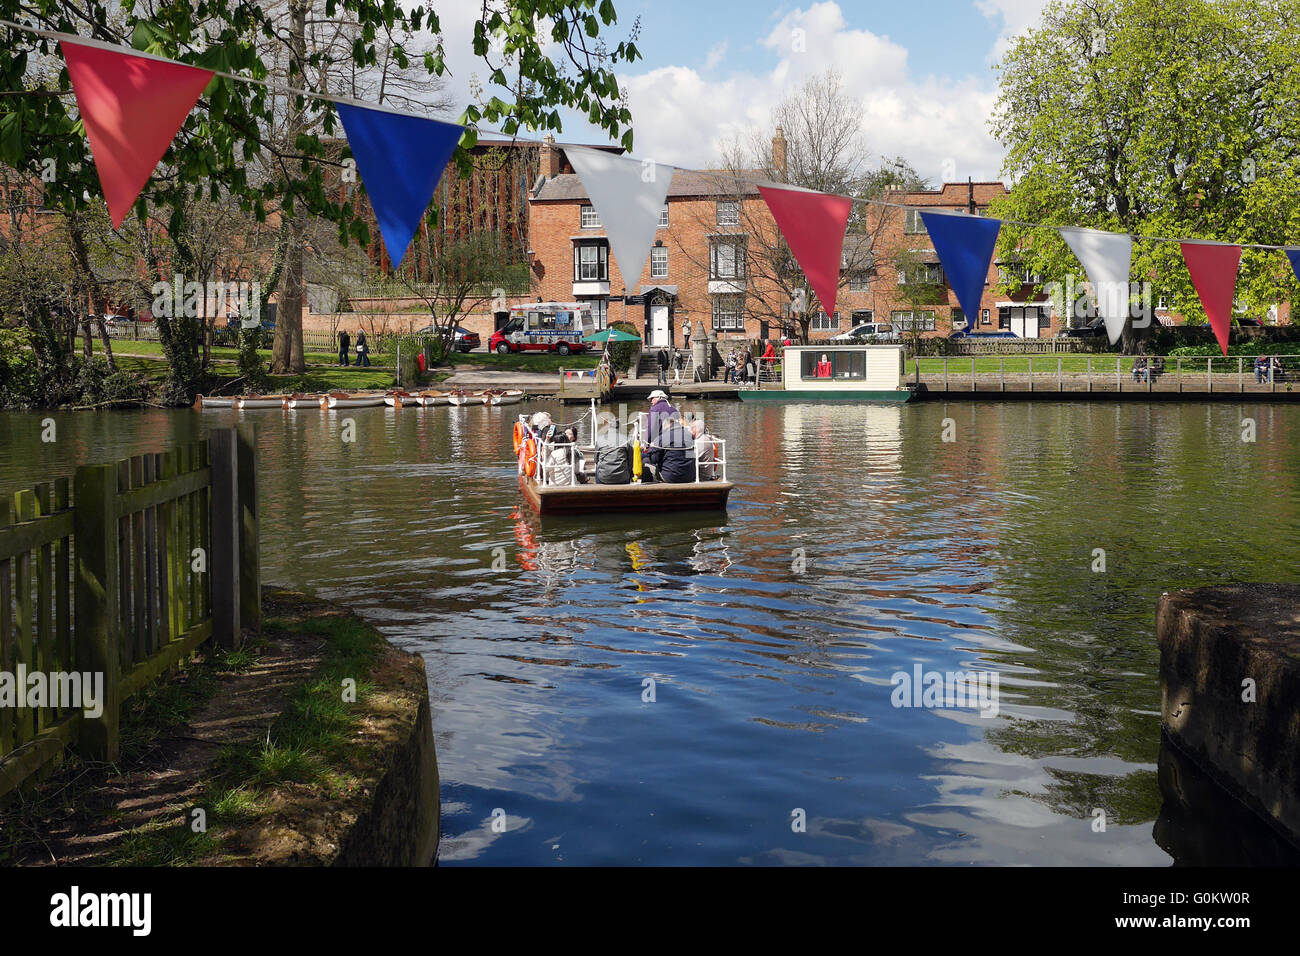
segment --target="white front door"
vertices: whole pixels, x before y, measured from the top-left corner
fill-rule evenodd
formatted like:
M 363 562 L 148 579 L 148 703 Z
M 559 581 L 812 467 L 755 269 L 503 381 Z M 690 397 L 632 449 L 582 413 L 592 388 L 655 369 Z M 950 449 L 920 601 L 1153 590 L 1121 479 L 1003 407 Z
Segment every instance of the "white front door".
M 671 346 L 668 336 L 668 305 L 651 305 L 651 320 L 650 324 L 651 336 L 650 347 Z
M 1030 307 L 1026 308 L 1016 307 L 1010 309 L 1010 330 L 1016 335 L 1023 338 L 1038 338 L 1038 307 Z

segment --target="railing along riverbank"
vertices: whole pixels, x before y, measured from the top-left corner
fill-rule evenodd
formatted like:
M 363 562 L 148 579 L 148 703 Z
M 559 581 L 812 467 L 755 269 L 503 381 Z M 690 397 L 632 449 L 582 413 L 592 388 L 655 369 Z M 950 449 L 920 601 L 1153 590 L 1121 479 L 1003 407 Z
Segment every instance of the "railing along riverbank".
M 974 392 L 1011 392 L 1209 394 L 1300 394 L 1300 356 L 1262 356 L 1266 363 L 1256 370 L 1256 356 L 1201 357 L 1197 356 L 1131 356 L 1065 355 L 1047 356 L 1020 355 L 1012 356 L 908 358 L 907 363 L 908 381 L 924 386 L 928 392 L 968 394 Z
M 260 628 L 260 584 L 255 436 L 252 425 L 211 431 L 207 440 L 111 463 L 77 467 L 73 480 L 63 477 L 0 499 L 0 681 L 10 681 L 7 698 L 0 684 L 0 796 L 58 762 L 68 746 L 89 759 L 116 760 L 119 752 L 119 716 L 122 703 L 208 641 L 232 650 L 240 644 L 241 627 Z

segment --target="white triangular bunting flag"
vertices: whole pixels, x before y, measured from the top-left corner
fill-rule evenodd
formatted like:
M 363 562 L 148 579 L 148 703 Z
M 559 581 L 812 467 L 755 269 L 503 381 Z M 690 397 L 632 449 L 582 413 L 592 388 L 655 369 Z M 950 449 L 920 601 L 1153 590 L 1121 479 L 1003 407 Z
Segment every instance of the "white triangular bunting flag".
M 673 167 L 625 157 L 599 150 L 566 146 L 565 153 L 582 182 L 608 237 L 611 249 L 626 287 L 631 290 L 638 281 L 649 256 L 673 173 Z
M 1129 289 L 1132 254 L 1132 239 L 1130 235 L 1076 227 L 1063 227 L 1058 230 L 1083 266 L 1093 287 L 1099 314 L 1103 317 L 1109 340 L 1112 345 L 1118 341 L 1130 312 Z M 1074 303 L 1066 303 L 1067 316 L 1072 314 Z

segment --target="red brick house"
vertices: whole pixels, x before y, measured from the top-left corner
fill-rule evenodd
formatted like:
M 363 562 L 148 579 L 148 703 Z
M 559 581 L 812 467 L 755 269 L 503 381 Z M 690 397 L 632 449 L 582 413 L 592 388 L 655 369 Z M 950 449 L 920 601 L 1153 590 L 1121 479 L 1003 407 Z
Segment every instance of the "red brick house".
M 764 339 L 798 331 L 789 296 L 781 288 L 776 226 L 755 185 L 766 178 L 756 171 L 674 171 L 654 248 L 641 273 L 629 282 L 610 254 L 606 234 L 578 176 L 565 170 L 562 149 L 549 144 L 542 147 L 541 174 L 529 200 L 529 256 L 533 291 L 544 301 L 588 301 L 599 323 L 624 319 L 637 327 L 647 345 L 682 344 L 701 322 L 723 339 Z M 826 338 L 865 322 L 890 323 L 903 332 L 917 325 L 922 336 L 944 335 L 966 324 L 917 212 L 873 204 L 866 207 L 846 238 L 841 285 L 834 315 L 812 310 L 809 323 L 810 339 Z M 1053 335 L 1059 328 L 1044 295 L 998 295 L 998 265 L 991 269 L 979 320 L 981 330 L 1009 329 L 1021 336 Z M 994 197 L 1007 193 L 1003 183 L 960 183 L 930 191 L 886 193 L 886 201 L 907 205 L 983 212 Z M 907 287 L 909 281 L 939 287 L 924 307 Z

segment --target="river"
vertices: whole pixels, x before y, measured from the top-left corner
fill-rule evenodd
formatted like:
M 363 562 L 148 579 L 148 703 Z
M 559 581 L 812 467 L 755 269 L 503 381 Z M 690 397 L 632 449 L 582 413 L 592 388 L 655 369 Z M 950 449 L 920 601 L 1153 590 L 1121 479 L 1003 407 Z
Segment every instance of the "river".
M 536 520 L 521 510 L 509 437 L 516 412 L 547 409 L 560 421 L 582 411 L 542 402 L 508 408 L 246 412 L 259 426 L 263 577 L 347 604 L 427 662 L 442 784 L 442 864 L 1155 864 L 1237 861 L 1208 844 L 1218 806 L 1160 821 L 1164 801 L 1157 779 L 1160 697 L 1153 615 L 1161 591 L 1216 582 L 1300 581 L 1300 407 L 1264 404 L 931 403 L 907 407 L 686 403 L 729 443 L 730 477 L 737 483 L 727 515 L 659 515 Z M 84 463 L 169 447 L 237 414 L 156 411 L 54 414 L 57 441 L 41 442 L 42 414 L 0 414 L 0 488 L 13 489 Z M 925 672 L 997 675 L 996 715 L 989 708 L 897 706 L 893 674 Z M 343 442 L 342 419 L 355 421 L 355 442 Z M 1254 420 L 1255 441 L 1244 441 L 1243 417 Z

